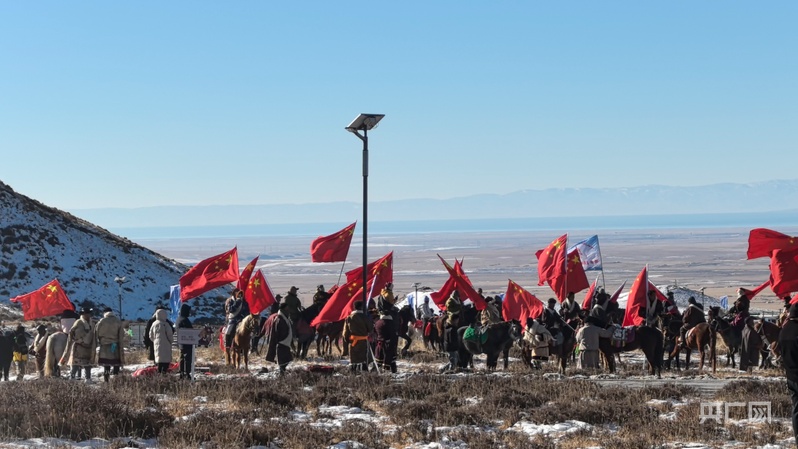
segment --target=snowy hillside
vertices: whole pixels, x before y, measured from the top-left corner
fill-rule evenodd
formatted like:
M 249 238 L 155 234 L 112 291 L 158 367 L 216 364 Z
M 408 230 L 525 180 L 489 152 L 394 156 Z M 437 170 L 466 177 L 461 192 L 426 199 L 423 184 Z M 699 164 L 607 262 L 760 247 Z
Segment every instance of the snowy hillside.
M 79 307 L 85 304 L 97 308 L 107 305 L 118 311 L 119 286 L 113 278 L 124 276 L 129 282 L 122 284 L 123 317 L 128 320 L 149 319 L 157 303 L 167 304 L 170 285 L 177 284 L 181 275 L 187 271 L 187 267 L 65 212 L 47 206 L 13 191 L 9 186 L 0 182 L 0 282 L 0 313 L 22 315 L 18 304 L 9 303 L 8 299 L 37 289 L 54 278 L 58 279 L 70 299 Z M 220 316 L 220 305 L 214 300 L 206 297 L 192 300 L 196 318 L 209 315 Z M 213 294 L 222 296 L 225 292 L 220 289 Z

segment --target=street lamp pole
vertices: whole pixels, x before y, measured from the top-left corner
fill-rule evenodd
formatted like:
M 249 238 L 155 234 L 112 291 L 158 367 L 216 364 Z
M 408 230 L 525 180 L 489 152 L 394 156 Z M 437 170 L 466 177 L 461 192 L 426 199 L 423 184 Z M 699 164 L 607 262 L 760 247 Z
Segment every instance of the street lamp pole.
M 415 288 L 414 301 L 414 309 L 419 307 L 418 300 L 418 288 L 421 284 L 417 282 L 416 282 L 411 286 Z
M 122 284 L 128 282 L 124 276 L 122 277 L 115 277 L 114 280 L 118 284 L 119 288 L 118 290 L 119 314 L 119 319 L 123 321 L 122 308 Z
M 368 263 L 367 233 L 368 227 L 368 130 L 373 129 L 384 116 L 384 114 L 361 114 L 345 129 L 356 135 L 363 143 L 362 167 L 363 185 L 363 234 L 362 239 L 363 249 L 362 253 L 363 261 L 362 285 L 363 293 L 362 297 L 365 311 L 368 306 L 368 273 L 367 269 Z M 359 134 L 360 130 L 364 134 Z

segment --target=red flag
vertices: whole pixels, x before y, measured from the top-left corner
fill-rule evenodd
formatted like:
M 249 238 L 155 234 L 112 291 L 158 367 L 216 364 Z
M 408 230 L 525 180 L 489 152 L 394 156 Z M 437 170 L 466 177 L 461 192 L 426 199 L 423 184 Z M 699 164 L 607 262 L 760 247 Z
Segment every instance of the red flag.
M 577 250 L 575 249 L 568 255 L 566 271 L 557 276 L 548 280 L 547 281 L 560 302 L 564 301 L 568 293 L 572 292 L 575 293 L 582 291 L 590 286 L 588 281 Z
M 66 310 L 75 310 L 75 306 L 70 301 L 57 279 L 54 279 L 37 290 L 33 292 L 15 297 L 9 300 L 12 302 L 21 304 L 23 312 L 23 319 L 27 321 L 60 314 Z
M 261 270 L 258 270 L 253 277 L 249 281 L 244 296 L 249 306 L 250 313 L 254 315 L 258 315 L 269 307 L 275 302 L 275 298 Z
M 536 318 L 542 314 L 543 310 L 543 304 L 539 299 L 519 285 L 511 280 L 509 280 L 507 289 L 502 304 L 502 313 L 504 321 L 519 320 L 524 328 L 528 318 Z
M 624 281 L 618 289 L 614 292 L 610 298 L 610 301 L 615 302 L 617 302 L 618 298 L 620 295 L 625 285 L 626 281 L 625 279 Z
M 770 278 L 767 281 L 752 290 L 741 288 L 739 289 L 741 294 L 743 294 L 750 300 L 759 293 L 767 287 L 770 286 Z
M 320 236 L 311 243 L 310 252 L 312 262 L 342 262 L 346 260 L 356 224 L 355 222 L 340 231 L 328 236 Z
M 461 298 L 466 298 L 466 291 L 457 287 L 456 281 L 451 275 L 444 284 L 441 289 L 436 292 L 431 293 L 430 296 L 435 304 L 441 309 L 445 311 L 445 303 L 453 291 L 457 290 Z M 462 268 L 462 262 L 455 259 L 454 270 L 466 281 L 470 283 L 470 281 Z
M 369 274 L 367 279 L 371 280 L 380 265 L 385 266 L 390 265 L 392 270 L 392 252 L 383 257 L 367 265 L 367 270 Z M 347 272 L 346 275 L 347 282 L 357 279 L 362 280 L 363 276 L 363 267 L 361 266 Z
M 589 311 L 592 307 L 592 299 L 594 295 L 595 291 L 597 287 L 598 277 L 596 277 L 596 280 L 592 283 L 582 304 L 582 309 Z
M 363 294 L 362 285 L 362 279 L 355 279 L 346 283 L 337 289 L 328 300 L 316 318 L 311 322 L 311 326 L 316 327 L 321 324 L 340 321 L 346 318 L 353 310 L 353 304 L 357 299 L 361 299 Z
M 227 284 L 238 280 L 239 274 L 237 247 L 229 251 L 204 260 L 197 264 L 181 277 L 179 282 L 181 290 L 180 295 L 183 302 L 209 291 Z
M 666 295 L 661 292 L 654 284 L 649 281 L 648 286 L 648 290 L 650 291 L 654 291 L 658 300 L 667 303 L 668 299 Z
M 798 239 L 772 230 L 761 228 L 750 230 L 748 241 L 747 259 L 753 259 L 763 257 L 770 257 L 773 251 L 778 249 L 791 251 L 798 250 Z
M 777 249 L 772 252 L 770 268 L 771 273 L 769 281 L 773 292 L 780 297 L 787 295 L 798 290 L 798 251 L 794 250 L 790 251 Z
M 647 274 L 647 267 L 645 267 L 636 278 L 631 287 L 626 306 L 624 321 L 622 326 L 638 326 L 644 324 L 644 318 L 640 316 L 640 309 L 645 311 L 649 284 Z
M 536 256 L 538 260 L 538 267 L 539 281 L 538 285 L 544 285 L 545 282 L 559 277 L 566 269 L 566 253 L 567 233 L 553 241 L 550 245 L 543 249 L 536 252 Z
M 798 294 L 796 294 L 791 300 L 789 304 L 792 305 L 798 303 Z
M 238 280 L 237 287 L 239 290 L 244 291 L 247 289 L 250 278 L 258 260 L 260 256 L 256 256 L 244 269 L 240 276 Z
M 460 298 L 464 300 L 467 298 L 471 300 L 474 304 L 475 308 L 480 311 L 485 309 L 487 305 L 485 301 L 473 287 L 467 278 L 464 273 L 459 273 L 452 267 L 439 255 L 438 256 L 455 282 L 458 290 L 465 294 Z

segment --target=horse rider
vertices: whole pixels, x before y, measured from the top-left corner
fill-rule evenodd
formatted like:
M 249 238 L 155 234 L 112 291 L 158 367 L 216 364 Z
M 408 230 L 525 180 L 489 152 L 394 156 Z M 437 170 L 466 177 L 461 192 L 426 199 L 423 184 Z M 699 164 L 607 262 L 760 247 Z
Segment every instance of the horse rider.
M 745 293 L 740 292 L 738 297 L 733 306 L 728 312 L 727 314 L 734 314 L 734 318 L 731 320 L 730 325 L 740 332 L 745 325 L 745 320 L 749 315 L 750 301 Z
M 317 305 L 319 308 L 323 307 L 331 296 L 324 288 L 324 285 L 321 284 L 317 286 L 317 290 L 313 297 L 313 304 Z
M 678 316 L 682 316 L 678 309 L 678 306 L 674 298 L 674 294 L 672 291 L 668 291 L 666 296 L 667 298 L 665 308 L 665 313 L 671 315 Z
M 566 323 L 572 327 L 576 327 L 574 324 L 579 318 L 582 311 L 581 307 L 575 300 L 575 292 L 569 292 L 565 300 L 561 305 L 560 314 Z
M 562 331 L 563 328 L 568 325 L 556 310 L 555 307 L 557 302 L 555 298 L 549 298 L 547 305 L 539 319 L 550 331 L 555 341 L 556 346 L 562 344 L 564 340 L 564 335 Z
M 681 349 L 687 349 L 687 345 L 686 336 L 688 331 L 692 328 L 701 323 L 705 323 L 706 319 L 703 310 L 692 295 L 688 299 L 688 306 L 684 312 L 682 318 L 683 324 L 680 329 L 681 345 Z
M 462 310 L 463 305 L 460 299 L 458 291 L 455 289 L 451 294 L 447 300 L 445 304 L 446 311 L 447 315 L 447 322 L 452 323 L 453 321 L 452 315 L 456 314 L 460 314 Z
M 492 324 L 498 323 L 502 321 L 502 317 L 495 304 L 492 297 L 488 297 L 486 301 L 486 307 L 481 311 L 481 315 L 480 320 L 483 327 L 486 327 Z
M 789 318 L 789 312 L 791 305 L 790 303 L 792 298 L 788 295 L 783 298 L 784 304 L 783 310 L 777 318 L 776 325 L 781 328 L 784 324 Z
M 249 312 L 248 307 L 244 298 L 244 292 L 237 288 L 233 290 L 233 294 L 229 297 L 225 303 L 225 310 L 227 323 L 227 327 L 225 335 L 225 349 L 229 350 L 232 345 L 235 332 L 237 326 Z
M 640 317 L 644 318 L 644 326 L 654 327 L 658 324 L 658 320 L 664 312 L 664 307 L 662 302 L 658 300 L 656 292 L 653 290 L 649 290 L 647 295 L 646 306 L 645 308 L 641 308 L 638 313 Z
M 545 325 L 540 322 L 540 316 L 537 319 L 529 317 L 526 324 L 526 328 L 522 339 L 524 343 L 531 347 L 531 356 L 533 367 L 540 370 L 542 361 L 547 361 L 549 357 L 549 351 L 550 343 L 555 339 Z
M 284 314 L 286 314 L 293 324 L 296 330 L 296 324 L 300 318 L 300 314 L 303 308 L 297 294 L 299 289 L 295 286 L 292 286 L 286 295 L 283 299 L 283 304 L 285 304 L 285 309 L 281 308 Z
M 430 300 L 429 296 L 425 296 L 422 304 L 417 307 L 418 316 L 423 320 L 421 321 L 426 322 L 430 320 L 434 317 L 434 313 L 431 308 L 429 304 Z

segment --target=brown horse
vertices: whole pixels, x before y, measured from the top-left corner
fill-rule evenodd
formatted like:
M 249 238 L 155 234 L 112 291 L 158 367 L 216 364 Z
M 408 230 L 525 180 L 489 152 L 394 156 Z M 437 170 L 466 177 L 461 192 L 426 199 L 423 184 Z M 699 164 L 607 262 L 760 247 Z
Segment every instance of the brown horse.
M 332 355 L 332 345 L 334 344 L 340 355 L 342 355 L 343 351 L 339 344 L 342 334 L 345 320 L 341 320 L 335 322 L 319 324 L 316 328 L 317 339 L 316 341 L 317 355 L 321 357 L 328 355 Z
M 728 349 L 727 356 L 726 367 L 731 363 L 732 368 L 736 368 L 735 359 L 735 354 L 739 352 L 742 342 L 741 331 L 731 326 L 729 320 L 720 316 L 720 307 L 714 306 L 710 306 L 708 313 L 708 321 L 712 329 L 716 334 L 720 334 L 723 341 Z
M 762 358 L 759 368 L 771 367 L 775 367 L 774 363 L 779 366 L 781 362 L 781 351 L 778 343 L 778 339 L 781 329 L 774 323 L 762 318 L 754 324 L 754 330 L 759 334 L 763 341 L 764 346 L 762 350 Z
M 699 371 L 703 371 L 705 356 L 705 352 L 708 347 L 710 350 L 710 357 L 713 373 L 716 369 L 715 350 L 715 339 L 711 329 L 708 323 L 702 322 L 690 329 L 686 335 L 687 350 L 685 360 L 685 369 L 688 369 L 689 365 L 690 357 L 692 350 L 698 350 L 700 357 Z M 680 370 L 680 362 L 679 355 L 682 348 L 681 342 L 677 342 L 668 359 L 675 358 L 676 362 L 676 369 Z
M 237 326 L 230 350 L 226 355 L 227 364 L 235 366 L 235 368 L 239 369 L 243 358 L 246 371 L 248 368 L 248 361 L 250 349 L 251 337 L 257 326 L 258 320 L 256 315 L 247 315 Z
M 660 379 L 664 352 L 663 333 L 658 329 L 653 327 L 643 326 L 634 326 L 634 339 L 620 347 L 613 346 L 610 339 L 603 338 L 599 339 L 599 348 L 601 353 L 604 354 L 610 373 L 615 373 L 615 360 L 613 355 L 620 352 L 626 352 L 640 349 L 646 357 L 648 364 L 650 374 L 655 375 Z

